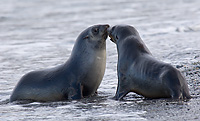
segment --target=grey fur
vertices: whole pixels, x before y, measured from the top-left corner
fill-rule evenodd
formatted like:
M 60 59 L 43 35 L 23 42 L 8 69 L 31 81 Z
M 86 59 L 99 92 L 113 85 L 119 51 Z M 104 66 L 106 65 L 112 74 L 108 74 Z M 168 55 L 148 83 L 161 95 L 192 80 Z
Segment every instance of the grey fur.
M 140 37 L 137 31 L 134 27 L 127 25 L 118 25 L 113 27 L 109 31 L 109 35 L 112 41 L 117 45 L 118 57 L 118 64 L 117 68 L 118 76 L 118 85 L 115 97 L 114 98 L 118 100 L 122 99 L 127 93 L 132 92 L 142 95 L 147 98 L 162 98 L 185 99 L 189 99 L 191 98 L 187 84 L 186 80 L 184 78 L 178 70 L 169 64 L 156 60 L 152 55 Z
M 63 64 L 54 68 L 36 71 L 30 72 L 24 75 L 18 83 L 15 88 L 10 98 L 10 101 L 22 100 L 41 101 L 51 101 L 70 100 L 79 99 L 93 95 L 97 90 L 102 80 L 105 71 L 106 61 L 106 43 L 105 41 L 108 35 L 107 33 L 107 29 L 110 25 L 95 25 L 90 27 L 85 30 L 79 35 L 73 48 L 72 53 L 68 60 Z

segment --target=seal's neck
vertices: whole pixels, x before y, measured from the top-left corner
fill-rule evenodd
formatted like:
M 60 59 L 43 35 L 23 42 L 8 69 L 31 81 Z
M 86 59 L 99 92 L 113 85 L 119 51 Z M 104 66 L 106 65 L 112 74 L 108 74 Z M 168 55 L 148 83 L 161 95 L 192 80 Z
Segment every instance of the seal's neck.
M 122 41 L 121 40 L 118 44 L 117 42 L 118 59 L 118 68 L 120 65 L 120 69 L 125 68 L 123 69 L 127 69 L 127 66 L 134 62 L 139 58 L 144 55 L 147 54 L 151 55 L 151 53 L 143 46 L 146 46 L 142 43 L 140 42 L 142 41 L 137 38 L 133 38 L 131 37 L 126 39 Z
M 90 48 L 92 47 L 87 45 L 81 44 L 75 44 L 73 49 L 71 55 L 65 64 L 65 68 L 68 69 L 68 68 L 72 69 L 72 74 L 75 70 L 75 74 L 83 75 L 87 75 L 85 74 L 89 72 L 86 72 L 86 71 L 91 69 L 91 67 L 96 68 L 96 70 L 100 70 L 97 67 L 101 68 L 98 66 L 103 64 L 101 63 L 105 63 L 106 55 L 106 50 L 104 48 L 100 49 L 93 50 L 96 48 Z
M 123 60 L 127 59 L 125 60 L 129 59 L 133 60 L 139 56 L 140 54 L 145 53 L 146 53 L 146 52 L 139 49 L 138 48 L 133 42 L 129 41 L 122 41 L 124 42 L 117 43 L 118 58 L 121 59 L 125 59 Z

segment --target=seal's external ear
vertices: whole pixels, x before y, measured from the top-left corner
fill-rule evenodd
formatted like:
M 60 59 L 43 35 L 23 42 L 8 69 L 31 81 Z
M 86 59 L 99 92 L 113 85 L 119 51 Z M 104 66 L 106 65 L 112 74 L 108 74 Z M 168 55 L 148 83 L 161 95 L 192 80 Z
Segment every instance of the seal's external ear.
M 84 39 L 90 38 L 89 37 L 89 35 L 88 35 L 83 38 Z

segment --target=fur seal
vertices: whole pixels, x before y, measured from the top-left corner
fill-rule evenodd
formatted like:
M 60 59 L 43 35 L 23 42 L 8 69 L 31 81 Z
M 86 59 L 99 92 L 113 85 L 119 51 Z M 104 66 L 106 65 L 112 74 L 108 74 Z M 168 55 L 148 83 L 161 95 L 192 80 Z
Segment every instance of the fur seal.
M 79 99 L 93 95 L 97 90 L 102 80 L 105 71 L 106 61 L 106 40 L 108 36 L 107 30 L 109 27 L 109 25 L 95 25 L 88 28 L 81 33 L 78 37 L 73 48 L 71 55 L 67 61 L 63 64 L 59 66 L 53 68 L 36 71 L 30 72 L 24 75 L 15 87 L 13 92 L 10 98 L 10 102 L 18 100 L 28 100 L 42 102 L 51 101 L 72 100 Z
M 127 25 L 117 25 L 108 30 L 109 36 L 112 42 L 116 43 L 118 54 L 118 63 L 117 67 L 118 77 L 118 84 L 116 94 L 114 98 L 117 100 L 123 99 L 123 97 L 130 92 L 134 92 L 147 98 L 168 98 L 182 100 L 189 99 L 191 98 L 188 87 L 186 81 L 179 71 L 169 64 L 160 61 L 155 59 L 147 48 L 134 27 Z

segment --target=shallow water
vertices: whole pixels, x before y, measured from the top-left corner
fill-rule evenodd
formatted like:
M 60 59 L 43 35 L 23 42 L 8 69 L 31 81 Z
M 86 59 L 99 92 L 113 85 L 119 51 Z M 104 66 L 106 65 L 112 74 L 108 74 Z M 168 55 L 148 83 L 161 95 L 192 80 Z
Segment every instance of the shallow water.
M 53 0 L 1 0 L 0 3 L 0 91 L 0 120 L 178 120 L 200 120 L 200 108 L 199 104 L 200 100 L 200 36 L 200 1 L 196 0 L 156 0 L 152 1 L 148 0 L 117 0 L 113 1 L 105 0 L 98 1 L 88 0 L 75 0 L 71 1 L 67 0 L 61 0 L 57 1 Z M 116 67 L 117 63 L 117 55 L 115 45 L 107 38 L 107 66 L 104 78 L 98 90 L 98 95 L 90 98 L 76 101 L 57 102 L 47 103 L 38 103 L 38 102 L 23 104 L 7 103 L 13 89 L 22 75 L 30 71 L 46 68 L 54 67 L 65 62 L 69 57 L 76 38 L 80 32 L 89 26 L 100 23 L 107 23 L 111 25 L 122 24 L 129 24 L 134 26 L 139 32 L 146 45 L 156 58 L 171 64 L 178 68 L 185 77 L 188 83 L 191 95 L 196 97 L 187 102 L 181 102 L 165 100 L 147 100 L 133 93 L 128 94 L 124 101 L 115 101 L 111 99 L 115 94 L 117 83 Z

